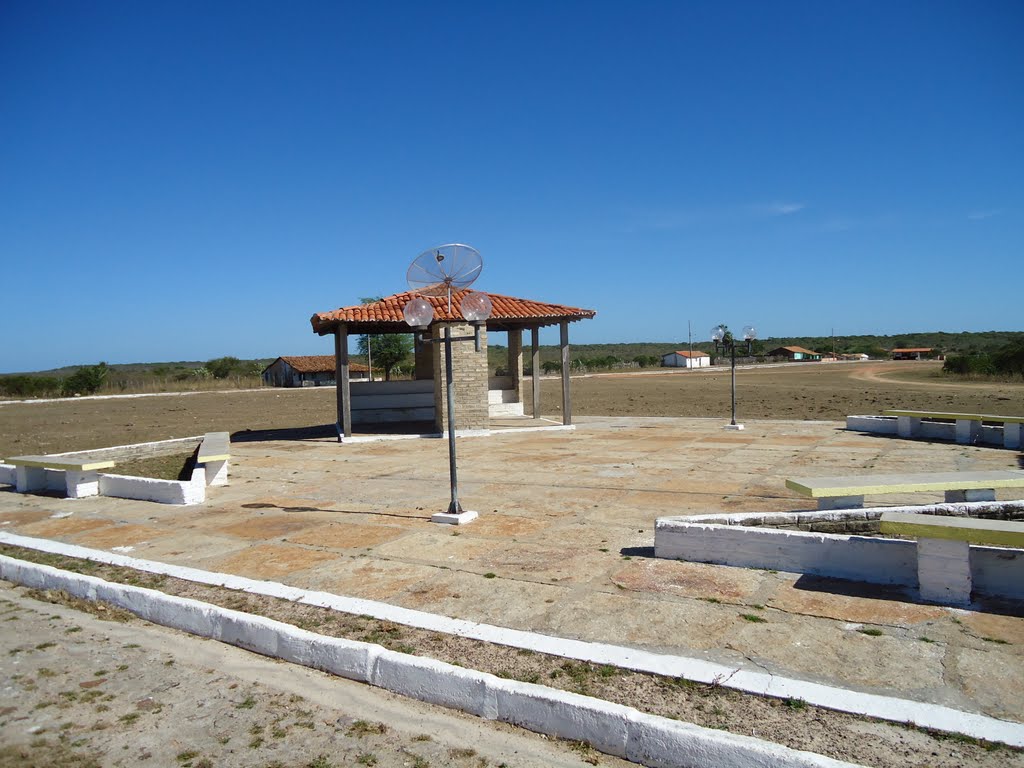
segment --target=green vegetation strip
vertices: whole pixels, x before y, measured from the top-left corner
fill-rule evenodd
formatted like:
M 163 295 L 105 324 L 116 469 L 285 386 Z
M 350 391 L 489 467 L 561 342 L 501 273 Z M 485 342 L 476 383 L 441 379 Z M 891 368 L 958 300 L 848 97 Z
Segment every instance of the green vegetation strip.
M 827 721 L 830 731 L 830 756 L 855 762 L 862 760 L 864 722 L 922 733 L 962 752 L 963 764 L 973 764 L 985 751 L 1006 750 L 1024 755 L 1024 749 L 967 737 L 828 710 L 791 699 L 783 700 L 743 693 L 714 684 L 702 684 L 680 678 L 641 673 L 612 666 L 573 661 L 555 656 L 483 642 L 284 600 L 86 560 L 0 544 L 0 554 L 114 582 L 151 589 L 279 621 L 323 635 L 377 644 L 394 651 L 421 656 L 505 678 L 549 686 L 640 709 L 647 713 L 741 734 L 762 737 L 769 732 L 773 741 L 795 749 L 806 749 L 805 731 Z M 34 597 L 67 604 L 103 618 L 124 621 L 130 616 L 124 610 L 71 597 L 63 592 L 35 592 Z M 764 620 L 755 614 L 737 614 L 743 620 L 759 623 Z

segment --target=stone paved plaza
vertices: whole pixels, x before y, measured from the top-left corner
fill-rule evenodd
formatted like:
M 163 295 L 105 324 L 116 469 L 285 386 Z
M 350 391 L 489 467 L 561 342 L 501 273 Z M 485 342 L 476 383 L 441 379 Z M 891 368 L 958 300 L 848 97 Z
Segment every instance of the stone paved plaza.
M 482 513 L 478 521 L 457 528 L 429 523 L 430 514 L 448 507 L 447 442 L 433 438 L 345 444 L 328 439 L 251 441 L 235 436 L 230 486 L 210 489 L 204 506 L 178 507 L 101 497 L 75 500 L 0 491 L 0 523 L 3 531 L 129 553 L 136 557 L 265 579 L 508 627 L 698 657 L 844 687 L 927 701 L 1024 722 L 1024 622 L 1019 605 L 985 605 L 975 611 L 915 603 L 913 592 L 770 572 L 653 559 L 654 521 L 659 516 L 744 511 L 782 511 L 814 508 L 783 486 L 787 476 L 1020 468 L 1018 451 L 903 440 L 847 432 L 839 422 L 756 421 L 740 432 L 723 431 L 721 419 L 583 418 L 574 431 L 512 432 L 458 440 L 461 497 L 465 507 Z M 940 501 L 940 494 L 879 497 L 881 505 Z M 878 637 L 856 631 L 867 625 L 882 630 Z M 753 612 L 766 621 L 745 620 Z

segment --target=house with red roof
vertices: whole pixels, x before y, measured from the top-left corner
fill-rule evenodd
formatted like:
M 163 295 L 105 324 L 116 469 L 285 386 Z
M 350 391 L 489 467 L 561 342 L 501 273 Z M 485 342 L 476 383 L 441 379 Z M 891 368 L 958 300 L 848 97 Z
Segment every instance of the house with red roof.
M 692 368 L 707 367 L 711 365 L 711 358 L 708 353 L 697 350 L 692 351 L 686 350 L 681 350 L 662 355 L 662 367 L 679 367 Z
M 263 370 L 262 379 L 266 385 L 281 387 L 300 387 L 334 385 L 336 380 L 336 370 L 334 355 L 308 355 L 306 356 L 280 356 Z M 356 363 L 350 363 L 350 377 L 354 379 L 369 379 L 369 367 Z

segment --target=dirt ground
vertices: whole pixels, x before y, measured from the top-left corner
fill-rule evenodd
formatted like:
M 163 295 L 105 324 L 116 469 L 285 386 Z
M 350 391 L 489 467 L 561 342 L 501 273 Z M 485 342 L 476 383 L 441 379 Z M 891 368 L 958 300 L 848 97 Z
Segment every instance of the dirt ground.
M 629 763 L 597 753 L 585 745 L 560 741 L 413 701 L 316 671 L 279 663 L 235 648 L 142 622 L 124 611 L 78 600 L 48 602 L 44 595 L 0 582 L 0 620 L 6 631 L 0 634 L 0 768 L 96 768 L 110 766 L 165 768 L 335 768 L 342 766 L 485 768 L 547 766 L 625 766 Z
M 312 428 L 335 423 L 335 390 L 331 387 L 194 393 L 136 397 L 72 399 L 37 403 L 0 403 L 0 456 L 62 452 L 189 436 L 204 432 Z M 924 361 L 826 364 L 809 363 L 737 370 L 738 418 L 840 420 L 851 414 L 879 414 L 886 408 L 936 409 L 1007 414 L 1024 412 L 1024 383 L 976 382 L 953 381 L 939 375 L 941 363 Z M 709 371 L 608 374 L 572 377 L 572 406 L 574 415 L 613 416 L 728 416 L 730 411 L 729 372 Z M 547 416 L 557 416 L 561 409 L 561 387 L 559 379 L 543 379 L 540 411 Z M 523 400 L 531 403 L 528 381 Z

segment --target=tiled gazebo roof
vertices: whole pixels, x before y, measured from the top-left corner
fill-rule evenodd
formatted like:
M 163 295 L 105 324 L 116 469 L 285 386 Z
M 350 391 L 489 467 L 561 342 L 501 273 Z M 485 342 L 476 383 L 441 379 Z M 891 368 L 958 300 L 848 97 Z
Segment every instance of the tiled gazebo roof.
M 403 309 L 408 302 L 419 295 L 413 292 L 402 292 L 368 304 L 355 305 L 312 315 L 311 322 L 313 331 L 320 335 L 332 334 L 339 323 L 345 323 L 352 334 L 412 332 L 404 320 Z M 585 309 L 487 293 L 492 303 L 492 313 L 486 324 L 488 329 L 497 331 L 554 325 L 564 321 L 572 322 L 596 316 L 596 310 Z M 459 291 L 452 294 L 450 312 L 448 312 L 448 297 L 423 297 L 434 307 L 434 321 L 465 321 L 459 309 L 462 298 L 470 291 Z

